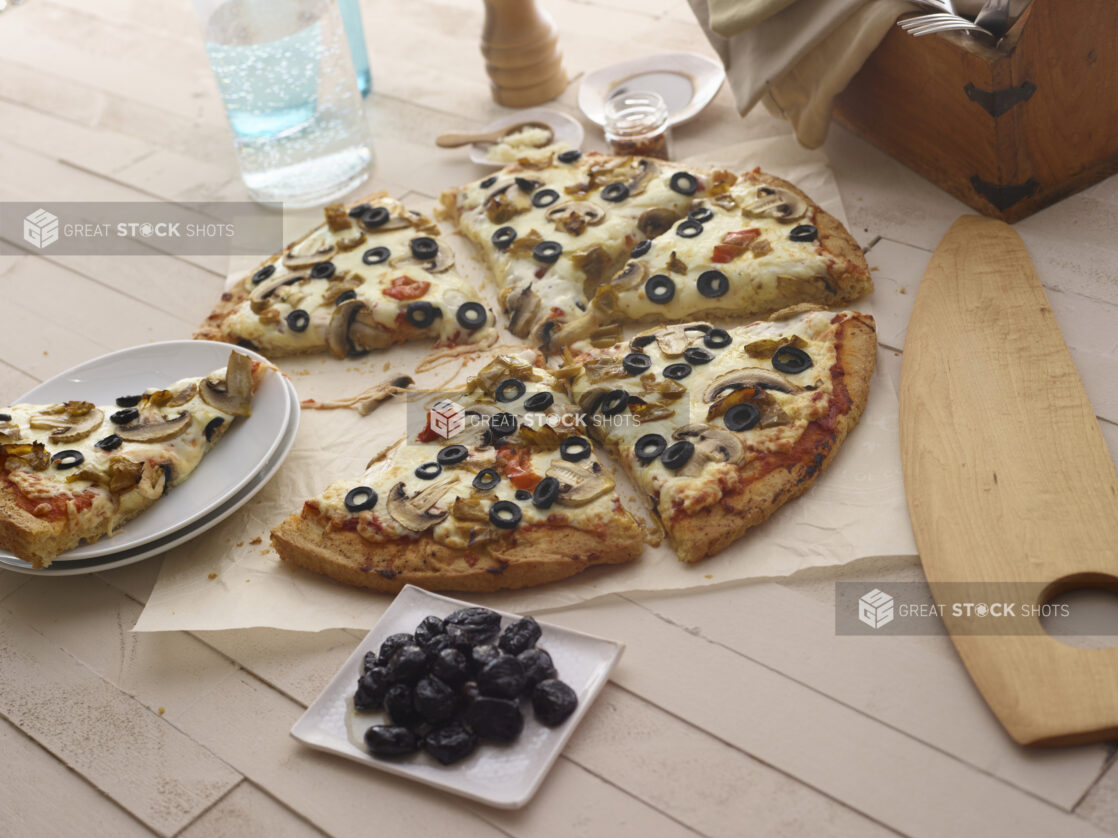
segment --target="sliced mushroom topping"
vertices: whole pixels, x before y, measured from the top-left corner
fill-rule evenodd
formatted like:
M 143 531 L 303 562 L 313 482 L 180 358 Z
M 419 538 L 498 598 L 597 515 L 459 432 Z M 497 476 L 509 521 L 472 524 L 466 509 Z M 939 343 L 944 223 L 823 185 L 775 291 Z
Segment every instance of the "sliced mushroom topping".
M 364 284 L 364 279 L 359 274 L 353 273 L 348 275 L 345 279 L 331 282 L 323 293 L 322 299 L 324 304 L 328 305 L 335 304 L 339 297 L 347 291 L 355 290 Z
M 610 285 L 618 290 L 631 290 L 640 287 L 648 279 L 648 267 L 639 261 L 630 261 L 610 280 Z
M 413 532 L 422 532 L 445 519 L 449 512 L 445 510 L 437 512 L 432 509 L 459 479 L 458 475 L 452 475 L 436 481 L 409 498 L 401 480 L 388 493 L 387 508 L 389 515 L 400 525 Z
M 681 473 L 690 477 L 700 472 L 706 461 L 740 464 L 744 459 L 744 449 L 739 439 L 731 431 L 702 424 L 690 424 L 677 429 L 673 434 L 673 438 L 680 440 L 687 439 L 695 445 L 694 454 Z
M 483 205 L 488 219 L 495 224 L 504 224 L 517 215 L 527 211 L 531 208 L 531 198 L 530 193 L 520 188 L 515 181 L 511 181 L 493 190 L 486 198 Z
M 450 513 L 454 518 L 460 521 L 474 523 L 489 523 L 489 504 L 477 498 L 464 498 L 460 497 L 455 500 Z
M 733 210 L 737 209 L 737 201 L 733 194 L 729 192 L 713 195 L 710 199 L 712 203 L 724 209 Z
M 580 409 L 584 414 L 589 415 L 595 411 L 602 398 L 612 390 L 608 387 L 593 387 L 582 394 L 578 399 L 578 405 Z
M 289 269 L 297 271 L 304 268 L 308 268 L 318 263 L 332 259 L 337 254 L 337 248 L 334 244 L 327 241 L 324 233 L 316 236 L 310 236 L 288 249 L 285 253 L 282 260 L 284 266 Z
M 365 307 L 359 309 L 349 325 L 348 338 L 351 354 L 362 355 L 372 350 L 387 348 L 392 344 L 389 334 L 376 320 L 371 309 Z
M 656 342 L 661 352 L 667 357 L 677 357 L 683 354 L 693 341 L 701 337 L 703 333 L 711 328 L 710 324 L 702 323 L 688 323 L 686 324 L 678 324 L 662 328 L 655 332 Z
M 173 419 L 158 421 L 142 421 L 126 426 L 118 427 L 115 434 L 122 439 L 131 442 L 164 442 L 178 437 L 190 426 L 192 419 L 188 412 L 184 411 Z
M 197 383 L 189 382 L 177 391 L 163 389 L 154 391 L 145 395 L 144 399 L 146 403 L 158 407 L 179 407 L 190 401 L 198 392 Z
M 251 406 L 253 386 L 252 371 L 252 362 L 247 355 L 234 351 L 230 353 L 223 379 L 210 376 L 203 381 L 199 389 L 199 394 L 208 405 L 230 415 L 246 417 L 251 415 Z
M 552 350 L 591 336 L 600 325 L 595 314 L 590 311 L 560 325 L 560 320 L 553 319 L 544 321 L 539 329 L 539 341 L 545 350 Z
M 334 357 L 340 360 L 345 358 L 350 354 L 349 331 L 357 313 L 367 308 L 363 301 L 354 298 L 345 301 L 335 307 L 326 331 L 326 343 L 328 349 Z
M 582 272 L 584 277 L 583 290 L 586 297 L 592 297 L 595 290 L 608 276 L 614 263 L 611 255 L 605 248 L 599 245 L 593 245 L 571 254 L 571 263 L 574 268 Z
M 250 307 L 253 312 L 259 314 L 271 305 L 271 296 L 281 288 L 295 283 L 307 278 L 306 274 L 298 273 L 290 273 L 262 283 L 255 287 L 249 296 Z
M 660 172 L 660 167 L 653 161 L 647 158 L 637 158 L 630 163 L 634 173 L 627 184 L 630 197 L 643 193 L 651 181 Z
M 656 238 L 669 230 L 680 217 L 679 213 L 667 207 L 657 207 L 649 209 L 642 213 L 637 222 L 638 229 L 643 233 L 646 239 Z
M 84 414 L 69 421 L 67 425 L 52 432 L 48 438 L 51 443 L 66 443 L 81 440 L 90 434 L 102 424 L 104 417 L 103 412 L 95 408 Z
M 509 318 L 509 331 L 516 337 L 525 338 L 529 335 L 531 328 L 541 309 L 542 301 L 529 285 L 525 285 L 519 292 L 514 291 L 510 296 L 506 308 L 506 312 Z
M 711 403 L 727 390 L 737 390 L 747 388 L 757 388 L 793 394 L 803 392 L 803 388 L 792 382 L 779 372 L 756 368 L 744 368 L 727 373 L 714 380 L 704 391 L 703 398 L 705 403 Z
M 10 443 L 0 444 L 0 452 L 6 458 L 19 460 L 35 471 L 42 471 L 49 467 L 51 462 L 51 457 L 47 454 L 45 446 L 39 442 L 30 443 Z M 12 469 L 8 465 L 9 472 Z
M 18 425 L 9 421 L 0 422 L 0 443 L 9 443 L 18 441 L 21 437 L 21 432 Z
M 599 224 L 605 219 L 605 211 L 595 203 L 588 201 L 569 201 L 551 206 L 545 214 L 546 219 L 554 225 L 557 231 L 566 232 L 574 236 L 581 235 L 586 226 L 594 226 Z
M 119 494 L 130 489 L 140 482 L 143 476 L 143 464 L 121 455 L 111 457 L 107 466 L 100 467 L 86 464 L 78 471 L 67 477 L 67 482 L 87 481 L 106 486 L 112 493 Z
M 610 476 L 606 474 L 599 463 L 595 462 L 588 466 L 583 466 L 567 461 L 556 461 L 547 469 L 546 476 L 556 478 L 560 483 L 558 503 L 567 506 L 583 506 L 613 489 L 615 483 Z
M 757 187 L 756 194 L 743 205 L 743 214 L 755 217 L 771 217 L 783 222 L 790 222 L 804 216 L 807 211 L 807 204 L 802 198 L 787 190 L 766 186 Z
M 104 414 L 88 402 L 72 401 L 61 405 L 55 406 L 31 417 L 29 424 L 32 429 L 51 430 L 48 440 L 53 443 L 61 443 L 77 441 L 86 437 L 100 426 L 104 419 Z M 17 427 L 15 436 L 9 442 L 19 438 Z

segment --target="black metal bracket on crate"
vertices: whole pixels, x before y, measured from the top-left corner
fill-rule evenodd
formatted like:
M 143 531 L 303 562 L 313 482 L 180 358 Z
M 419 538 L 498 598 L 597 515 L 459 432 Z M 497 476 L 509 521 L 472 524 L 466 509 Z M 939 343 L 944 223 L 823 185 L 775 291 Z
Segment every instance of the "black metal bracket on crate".
M 976 175 L 972 175 L 970 181 L 975 191 L 983 197 L 992 205 L 1000 211 L 1004 211 L 1020 201 L 1034 194 L 1039 187 L 1039 183 L 1034 177 L 1021 184 L 998 185 L 985 181 Z
M 968 82 L 964 87 L 964 91 L 968 98 L 977 103 L 992 116 L 996 118 L 1007 112 L 1021 102 L 1028 100 L 1037 90 L 1037 86 L 1027 81 L 1018 86 L 995 91 L 991 91 L 980 88 Z

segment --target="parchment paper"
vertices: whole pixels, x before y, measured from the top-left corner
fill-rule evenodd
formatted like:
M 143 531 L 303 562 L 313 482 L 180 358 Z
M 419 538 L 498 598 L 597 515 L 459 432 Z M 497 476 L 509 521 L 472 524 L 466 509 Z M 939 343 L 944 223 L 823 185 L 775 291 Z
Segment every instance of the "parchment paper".
M 344 627 L 371 628 L 392 599 L 390 595 L 349 587 L 284 564 L 270 547 L 268 531 L 338 477 L 360 474 L 371 457 L 403 434 L 406 404 L 399 398 L 363 418 L 352 410 L 302 411 L 300 431 L 288 460 L 261 494 L 223 524 L 166 554 L 160 574 L 135 631 L 206 630 L 259 627 L 312 631 Z M 886 375 L 876 372 L 866 411 L 829 468 L 810 491 L 718 555 L 692 566 L 680 563 L 666 543 L 646 549 L 639 560 L 626 566 L 594 568 L 575 577 L 535 588 L 467 598 L 514 612 L 536 612 L 568 606 L 617 592 L 679 590 L 785 576 L 806 568 L 842 564 L 867 556 L 916 553 L 905 505 L 899 453 L 896 393 Z M 691 161 L 743 171 L 758 165 L 797 184 L 833 215 L 845 220 L 837 187 L 823 154 L 804 150 L 785 136 L 733 146 Z M 311 356 L 278 364 L 292 378 L 302 398 L 328 399 L 351 395 L 394 374 L 411 374 L 430 347 L 414 344 L 353 361 Z M 436 388 L 461 381 L 480 364 L 455 361 L 415 377 L 418 386 Z M 486 289 L 485 275 L 463 238 L 451 236 L 462 274 Z M 647 514 L 620 470 L 617 481 L 627 508 L 647 518 Z M 873 314 L 872 297 L 852 307 Z

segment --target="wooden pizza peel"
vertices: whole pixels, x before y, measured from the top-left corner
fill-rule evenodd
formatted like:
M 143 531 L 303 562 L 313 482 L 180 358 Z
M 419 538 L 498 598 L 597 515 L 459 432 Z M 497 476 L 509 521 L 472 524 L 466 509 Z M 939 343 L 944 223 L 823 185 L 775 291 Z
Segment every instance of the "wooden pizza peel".
M 1075 649 L 1049 636 L 1033 611 L 1052 597 L 1076 587 L 1118 589 L 1118 477 L 1092 409 L 1023 242 L 1011 227 L 997 220 L 966 215 L 954 223 L 935 252 L 919 287 L 904 347 L 900 389 L 900 436 L 905 487 L 913 529 L 924 571 L 937 602 L 1016 603 L 1015 616 L 955 615 L 949 605 L 942 616 L 960 656 L 991 709 L 1017 743 L 1029 745 L 1064 745 L 1118 738 L 1118 647 L 1098 650 Z

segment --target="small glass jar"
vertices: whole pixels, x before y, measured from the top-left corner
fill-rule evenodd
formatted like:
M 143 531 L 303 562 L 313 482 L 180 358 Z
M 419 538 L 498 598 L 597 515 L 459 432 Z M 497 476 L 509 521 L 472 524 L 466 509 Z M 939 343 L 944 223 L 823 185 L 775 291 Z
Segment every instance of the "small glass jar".
M 669 111 L 661 95 L 651 91 L 633 91 L 615 95 L 608 99 L 604 107 L 605 123 L 605 134 L 614 154 L 643 156 L 667 160 L 670 154 L 668 122 Z

